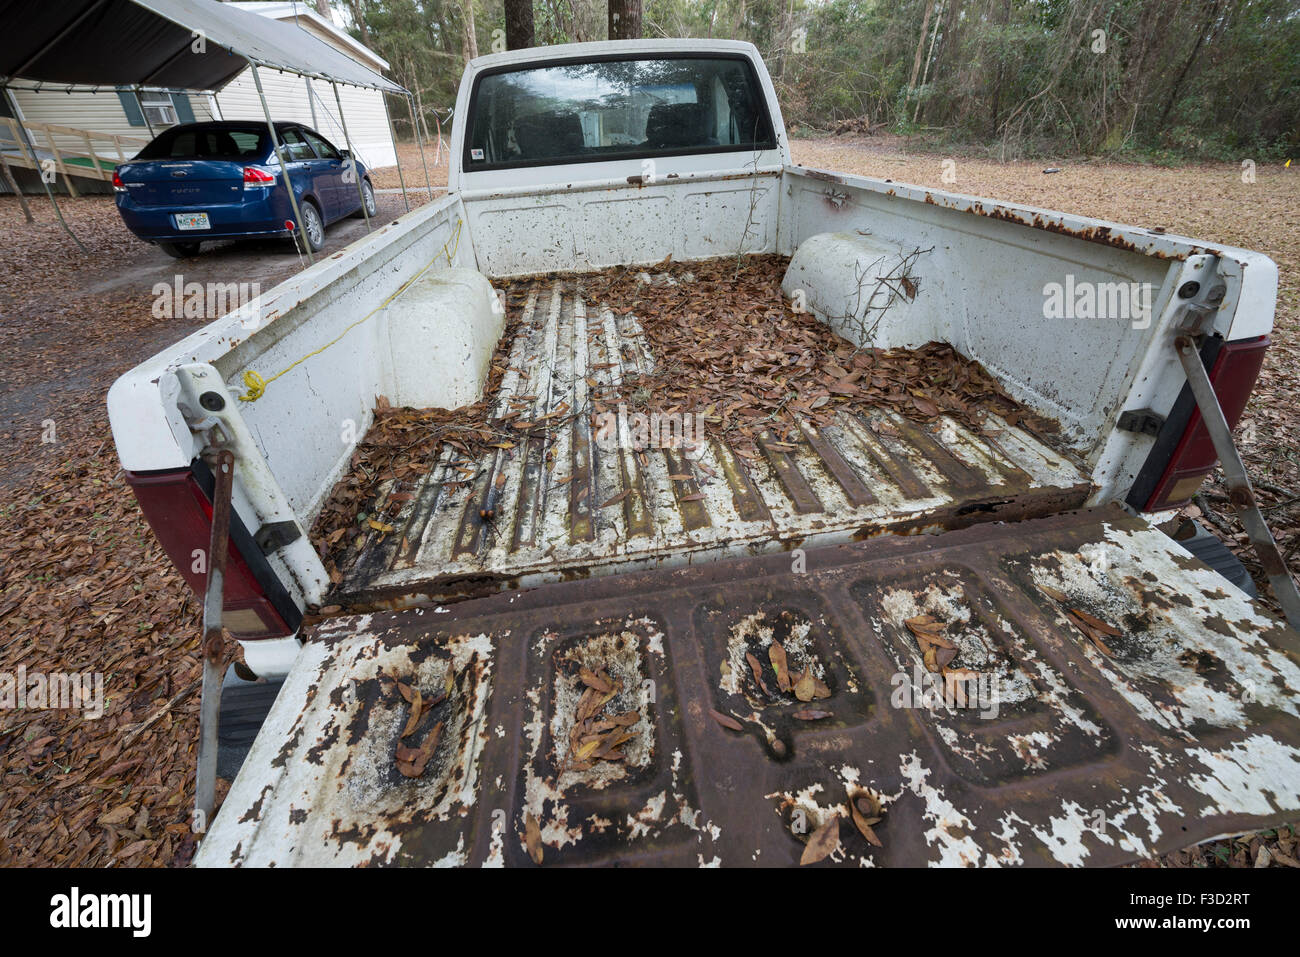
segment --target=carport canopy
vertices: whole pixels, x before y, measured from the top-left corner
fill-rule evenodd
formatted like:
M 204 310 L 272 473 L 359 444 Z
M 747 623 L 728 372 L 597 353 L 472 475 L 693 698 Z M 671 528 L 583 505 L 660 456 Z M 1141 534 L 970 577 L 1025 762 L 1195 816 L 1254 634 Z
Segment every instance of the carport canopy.
M 214 0 L 0 0 L 0 21 L 5 27 L 0 42 L 0 92 L 10 96 L 7 88 L 17 79 L 76 87 L 145 87 L 217 91 L 251 66 L 276 151 L 280 152 L 275 130 L 257 75 L 259 66 L 330 82 L 337 92 L 337 83 L 411 97 L 408 91 L 305 30 Z M 42 180 L 63 229 L 81 245 L 65 222 L 50 186 Z M 306 243 L 306 232 L 292 188 L 288 195 Z M 288 182 L 288 166 L 281 153 L 281 167 Z M 347 129 L 339 101 L 340 117 L 346 137 Z M 404 200 L 407 193 L 398 162 Z
M 0 23 L 4 23 L 4 36 L 0 40 L 0 83 L 19 77 L 44 82 L 100 86 L 149 86 L 206 91 L 219 90 L 251 64 L 319 79 L 404 95 L 406 90 L 303 29 L 212 0 L 0 0 Z

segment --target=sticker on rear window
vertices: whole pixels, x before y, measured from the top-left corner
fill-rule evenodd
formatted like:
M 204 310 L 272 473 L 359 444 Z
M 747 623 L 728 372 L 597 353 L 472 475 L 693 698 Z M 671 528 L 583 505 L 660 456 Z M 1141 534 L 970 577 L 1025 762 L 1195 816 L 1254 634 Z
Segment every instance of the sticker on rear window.
M 484 159 L 484 150 L 477 148 L 471 148 L 471 160 L 480 161 Z

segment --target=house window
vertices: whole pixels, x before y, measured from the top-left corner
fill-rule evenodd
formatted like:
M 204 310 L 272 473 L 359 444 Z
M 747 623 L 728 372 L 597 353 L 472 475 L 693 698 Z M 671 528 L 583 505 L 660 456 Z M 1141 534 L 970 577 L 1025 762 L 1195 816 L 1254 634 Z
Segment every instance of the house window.
M 170 96 L 166 93 L 145 91 L 141 91 L 139 95 L 142 108 L 150 125 L 156 127 L 176 125 L 178 121 L 175 108 Z

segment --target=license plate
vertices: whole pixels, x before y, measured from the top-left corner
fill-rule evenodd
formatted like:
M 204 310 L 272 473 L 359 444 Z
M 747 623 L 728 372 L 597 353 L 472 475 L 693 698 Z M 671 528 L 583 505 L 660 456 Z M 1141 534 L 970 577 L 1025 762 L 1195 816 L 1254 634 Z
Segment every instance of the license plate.
M 209 215 L 205 212 L 200 213 L 178 214 L 175 217 L 176 225 L 179 230 L 198 230 L 210 228 Z

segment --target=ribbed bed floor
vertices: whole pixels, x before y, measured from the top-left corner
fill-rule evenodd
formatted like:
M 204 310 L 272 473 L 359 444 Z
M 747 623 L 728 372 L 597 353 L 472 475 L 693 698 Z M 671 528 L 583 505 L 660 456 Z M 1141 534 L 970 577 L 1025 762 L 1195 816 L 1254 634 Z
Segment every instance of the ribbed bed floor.
M 835 414 L 835 425 L 819 429 L 801 422 L 801 442 L 759 441 L 759 456 L 746 459 L 704 424 L 703 439 L 693 447 L 636 449 L 625 443 L 597 441 L 591 396 L 654 369 L 655 360 L 635 315 L 618 316 L 604 303 L 584 301 L 573 279 L 539 280 L 531 289 L 495 401 L 498 417 L 514 410 L 532 421 L 560 423 L 509 448 L 472 458 L 449 447 L 404 501 L 390 532 L 372 532 L 331 599 L 355 608 L 398 606 L 417 600 L 449 599 L 548 581 L 843 541 L 889 531 L 913 531 L 1045 514 L 1081 504 L 1090 486 L 1075 465 L 1024 430 L 991 415 L 982 435 L 946 417 L 927 427 L 886 410 Z M 398 488 L 381 489 L 381 500 Z

